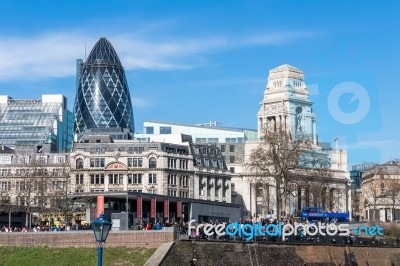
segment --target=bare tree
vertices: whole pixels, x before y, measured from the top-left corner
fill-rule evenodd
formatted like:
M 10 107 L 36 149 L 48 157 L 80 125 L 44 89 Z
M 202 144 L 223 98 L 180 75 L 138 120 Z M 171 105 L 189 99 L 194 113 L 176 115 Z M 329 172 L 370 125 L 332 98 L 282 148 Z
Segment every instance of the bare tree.
M 261 139 L 262 141 L 260 145 L 251 152 L 249 159 L 246 165 L 254 174 L 252 178 L 254 183 L 262 183 L 275 186 L 276 195 L 276 206 L 278 218 L 281 214 L 281 210 L 286 209 L 286 199 L 291 189 L 290 185 L 292 181 L 297 179 L 298 174 L 297 171 L 303 168 L 300 163 L 300 155 L 306 150 L 310 150 L 312 146 L 312 142 L 310 138 L 304 135 L 298 136 L 294 139 L 284 126 L 277 124 L 274 128 L 268 127 L 264 131 Z
M 396 220 L 395 211 L 397 207 L 398 209 L 400 202 L 400 180 L 392 178 L 387 178 L 384 183 L 385 193 L 386 199 L 391 208 L 392 212 L 392 220 Z
M 26 225 L 29 225 L 29 218 L 33 210 L 38 211 L 46 209 L 49 200 L 52 196 L 49 190 L 50 181 L 46 158 L 45 156 L 26 155 L 24 156 L 19 156 L 17 166 L 15 179 L 16 205 L 21 206 L 26 213 Z
M 93 199 L 89 197 L 85 197 L 81 195 L 84 191 L 85 183 L 83 182 L 88 182 L 88 180 L 84 180 L 83 173 L 78 171 L 74 172 L 71 169 L 70 159 L 57 163 L 53 165 L 52 178 L 52 184 L 51 188 L 54 196 L 52 202 L 52 208 L 62 213 L 62 215 L 66 222 L 70 222 L 72 218 L 71 215 L 74 211 L 78 210 L 93 203 Z
M 381 182 L 378 181 L 380 180 L 371 180 L 370 182 L 366 183 L 363 185 L 363 189 L 364 205 L 367 206 L 372 206 L 373 211 L 372 216 L 372 221 L 376 221 L 380 217 L 376 217 L 376 212 L 378 208 L 377 208 L 380 201 L 382 195 L 381 190 Z
M 332 189 L 331 184 L 336 182 L 332 178 L 332 173 L 329 168 L 322 168 L 325 167 L 330 167 L 330 163 L 327 158 L 326 154 L 318 155 L 319 151 L 314 151 L 315 155 L 307 158 L 311 158 L 310 163 L 303 158 L 301 166 L 309 166 L 298 170 L 298 174 L 297 179 L 292 181 L 296 186 L 297 190 L 298 189 L 304 188 L 305 192 L 304 201 L 305 199 L 305 205 L 310 206 L 310 205 L 323 207 L 325 209 L 333 209 L 334 203 L 334 194 L 332 193 Z M 299 201 L 298 205 L 298 209 L 302 208 L 301 207 L 301 203 L 300 192 L 298 192 Z M 309 151 L 306 153 L 310 153 Z

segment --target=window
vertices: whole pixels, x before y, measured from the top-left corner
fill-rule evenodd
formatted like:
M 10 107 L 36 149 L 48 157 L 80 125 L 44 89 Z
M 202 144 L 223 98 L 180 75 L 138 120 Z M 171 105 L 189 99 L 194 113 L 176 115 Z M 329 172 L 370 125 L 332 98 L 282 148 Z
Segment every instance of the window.
M 177 159 L 174 159 L 168 158 L 168 168 L 171 168 L 176 169 L 176 163 Z
M 109 177 L 109 184 L 122 184 L 123 182 L 123 175 L 121 174 L 110 174 Z
M 30 160 L 29 156 L 19 156 L 18 158 L 18 162 L 22 164 L 27 164 L 31 161 Z
M 42 164 L 47 163 L 47 156 L 36 156 L 36 162 Z
M 234 167 L 230 167 L 230 171 L 231 173 L 235 173 L 235 168 Z
M 142 153 L 144 151 L 144 147 L 129 147 L 128 152 L 130 153 L 134 152 L 135 153 Z
M 19 191 L 24 191 L 25 189 L 25 182 L 23 181 L 16 181 L 16 190 Z
M 143 165 L 143 158 L 128 158 L 128 167 L 142 167 Z
M 230 145 L 229 150 L 230 148 L 230 152 L 235 152 L 235 145 Z
M 183 187 L 187 187 L 189 182 L 189 177 L 187 176 L 180 176 L 180 186 Z
M 168 190 L 168 196 L 172 196 L 176 197 L 176 190 Z
M 180 191 L 180 197 L 188 198 L 188 192 L 186 191 Z
M 263 193 L 263 188 L 257 188 L 256 193 L 256 197 L 263 197 L 264 191 Z
M 195 154 L 200 154 L 200 148 L 199 147 L 195 147 L 194 150 L 195 150 Z
M 26 204 L 27 202 L 26 197 L 19 196 L 21 197 L 16 197 L 16 201 L 17 205 L 21 206 L 25 206 L 28 204 Z
M 219 167 L 219 168 L 224 169 L 224 162 L 221 160 L 218 161 Z
M 84 162 L 82 158 L 78 158 L 76 161 L 76 169 L 83 169 L 84 167 Z
M 175 186 L 176 186 L 176 175 L 168 174 L 168 185 Z
M 145 134 L 154 134 L 154 127 L 145 127 Z
M 240 137 L 238 138 L 237 139 L 238 144 L 239 143 L 243 143 L 244 142 L 244 138 Z
M 0 202 L 8 204 L 6 203 L 10 203 L 10 196 L 0 195 Z
M 59 164 L 65 163 L 65 159 L 64 161 L 65 157 L 63 156 L 55 156 L 54 159 L 54 163 Z
M 207 154 L 207 148 L 202 148 L 202 154 Z
M 84 178 L 83 174 L 77 174 L 76 177 L 76 184 L 78 185 L 82 185 L 84 182 Z
M 196 166 L 201 166 L 201 158 L 196 158 Z
M 104 174 L 92 174 L 90 175 L 91 183 L 92 184 L 98 185 L 100 184 L 104 184 Z
M 12 158 L 12 156 L 0 156 L 0 164 L 11 164 Z
M 9 191 L 11 188 L 11 182 L 0 182 L 0 191 Z
M 157 162 L 156 158 L 153 157 L 149 159 L 149 168 L 157 168 Z
M 221 152 L 225 152 L 225 148 L 226 146 L 225 145 L 221 145 Z
M 104 167 L 105 165 L 105 158 L 91 158 L 90 161 L 90 167 Z
M 229 160 L 230 163 L 234 163 L 235 161 L 235 156 L 231 156 L 230 155 Z
M 64 181 L 53 181 L 52 184 L 52 190 L 55 191 L 63 191 L 66 187 L 66 182 Z
M 171 134 L 171 127 L 160 127 L 160 134 Z
M 180 169 L 188 169 L 188 160 L 180 160 L 179 165 Z
M 141 184 L 142 182 L 142 176 L 144 175 L 140 174 L 128 174 L 128 183 L 131 184 Z
M 209 159 L 204 159 L 204 163 L 205 167 L 209 167 Z
M 217 168 L 218 168 L 218 165 L 217 160 L 212 160 L 212 167 Z
M 218 138 L 208 138 L 208 143 L 218 143 Z
M 151 184 L 156 184 L 157 182 L 156 178 L 156 174 L 149 174 L 148 178 L 149 176 L 148 183 Z

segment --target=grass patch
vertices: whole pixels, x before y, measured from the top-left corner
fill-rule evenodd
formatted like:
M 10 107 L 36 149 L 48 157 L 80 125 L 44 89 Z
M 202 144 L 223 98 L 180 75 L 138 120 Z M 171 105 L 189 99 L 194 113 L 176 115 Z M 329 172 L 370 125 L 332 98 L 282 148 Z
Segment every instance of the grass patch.
M 97 248 L 59 248 L 37 247 L 12 247 L 0 246 L 0 265 L 11 266 L 25 266 L 27 265 L 34 266 L 38 265 L 43 266 L 70 266 L 84 266 L 97 265 Z M 103 265 L 106 266 L 143 265 L 157 249 L 139 248 L 126 248 L 122 247 L 118 248 L 111 248 L 105 247 L 103 250 Z

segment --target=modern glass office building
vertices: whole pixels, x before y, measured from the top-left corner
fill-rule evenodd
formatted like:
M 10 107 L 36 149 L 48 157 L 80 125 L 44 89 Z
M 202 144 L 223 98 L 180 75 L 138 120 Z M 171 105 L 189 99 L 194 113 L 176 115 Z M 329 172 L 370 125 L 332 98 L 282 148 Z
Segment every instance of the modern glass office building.
M 67 109 L 67 100 L 65 96 L 61 95 L 42 95 L 42 99 L 14 99 L 8 96 L 0 96 L 0 144 L 13 148 L 19 145 L 39 145 L 50 144 L 52 152 L 67 152 L 71 150 L 72 144 L 72 133 L 73 119 L 72 112 Z
M 105 38 L 100 38 L 91 51 L 86 61 L 77 60 L 77 91 L 74 109 L 74 132 L 78 134 L 83 132 L 87 129 L 96 128 L 112 128 L 119 127 L 134 130 L 134 119 L 130 95 L 125 73 L 117 54 L 109 41 Z

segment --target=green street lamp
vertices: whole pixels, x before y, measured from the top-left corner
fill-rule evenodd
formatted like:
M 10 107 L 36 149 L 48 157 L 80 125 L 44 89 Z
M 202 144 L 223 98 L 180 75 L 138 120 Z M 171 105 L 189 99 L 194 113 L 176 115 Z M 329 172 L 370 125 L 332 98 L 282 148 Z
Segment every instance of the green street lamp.
M 98 266 L 102 266 L 102 259 L 103 243 L 105 242 L 111 228 L 112 224 L 110 221 L 104 219 L 104 214 L 100 214 L 99 218 L 94 221 L 91 226 L 93 230 L 95 237 L 97 245 L 98 253 Z

